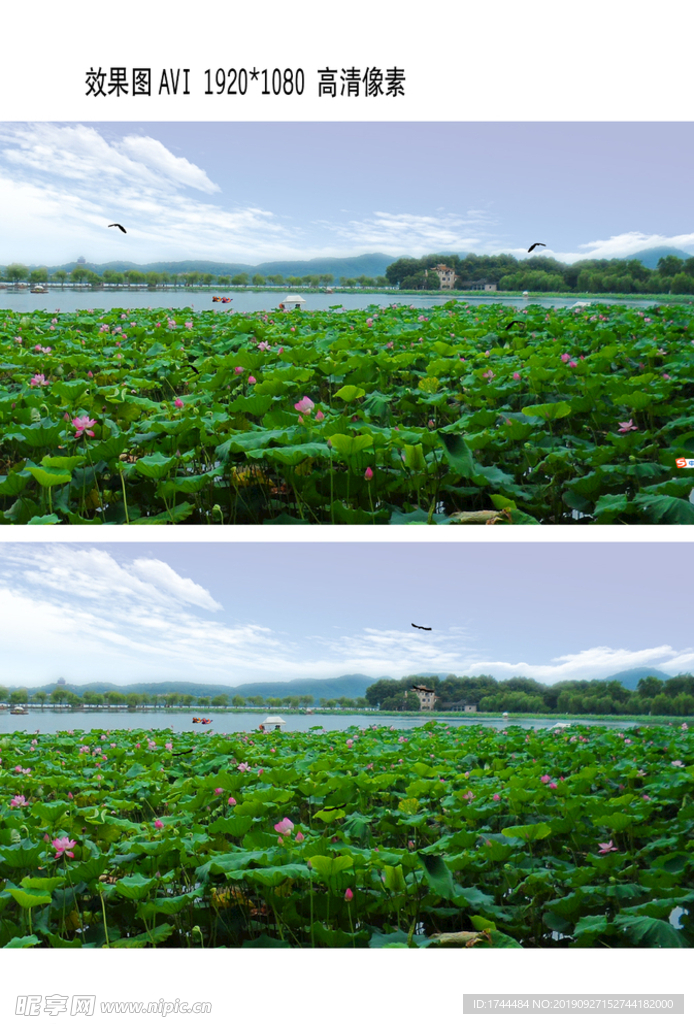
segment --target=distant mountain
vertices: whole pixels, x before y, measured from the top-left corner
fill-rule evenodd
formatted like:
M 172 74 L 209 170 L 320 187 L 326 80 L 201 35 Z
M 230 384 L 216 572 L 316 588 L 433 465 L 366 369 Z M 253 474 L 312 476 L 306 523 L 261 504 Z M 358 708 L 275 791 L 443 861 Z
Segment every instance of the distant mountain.
M 137 270 L 143 273 L 151 272 L 176 274 L 189 272 L 210 273 L 217 275 L 234 275 L 246 272 L 250 277 L 259 274 L 265 277 L 277 274 L 300 277 L 310 275 L 332 274 L 335 279 L 384 276 L 386 269 L 397 257 L 376 253 L 344 258 L 321 257 L 305 261 L 294 261 L 288 260 L 263 263 L 256 265 L 195 260 L 172 262 L 161 261 L 145 264 L 137 264 L 125 261 L 116 261 L 100 264 L 88 262 L 79 265 L 100 274 L 107 270 L 123 273 L 127 270 Z M 64 270 L 69 273 L 78 266 L 77 260 L 58 266 L 47 267 L 49 274 L 53 274 L 58 270 Z M 33 266 L 29 269 L 38 269 Z
M 662 680 L 667 680 L 673 677 L 658 669 L 646 667 L 624 670 L 624 671 L 604 677 L 604 681 L 616 681 L 621 682 L 626 689 L 636 691 L 640 679 L 652 676 Z
M 646 267 L 653 270 L 657 268 L 658 260 L 671 254 L 683 260 L 689 259 L 693 254 L 684 250 L 665 246 L 655 247 L 639 251 L 625 258 L 628 259 L 637 259 Z
M 311 694 L 317 704 L 321 698 L 329 699 L 343 697 L 356 698 L 365 696 L 366 688 L 377 682 L 379 678 L 354 674 L 328 679 L 297 679 L 286 682 L 242 684 L 238 686 L 167 681 L 163 682 L 121 685 L 105 682 L 101 682 L 79 685 L 53 683 L 48 685 L 28 688 L 29 697 L 41 690 L 50 694 L 57 688 L 64 688 L 79 695 L 86 690 L 101 693 L 113 690 L 126 695 L 130 693 L 164 694 L 171 693 L 186 693 L 197 697 L 204 696 L 211 697 L 223 693 L 231 697 L 237 694 L 245 697 L 250 696 L 277 697 Z

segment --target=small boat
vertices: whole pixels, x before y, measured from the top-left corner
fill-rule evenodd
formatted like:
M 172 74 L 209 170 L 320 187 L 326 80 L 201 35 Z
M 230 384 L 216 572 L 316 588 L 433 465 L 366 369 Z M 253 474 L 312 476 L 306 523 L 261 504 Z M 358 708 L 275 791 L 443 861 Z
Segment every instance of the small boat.
M 22 705 L 16 705 L 11 708 L 10 714 L 15 715 L 25 715 L 29 713 L 27 708 Z
M 43 285 L 34 285 L 30 290 L 32 294 L 48 294 L 49 290 L 47 286 Z
M 266 727 L 272 726 L 277 731 L 281 731 L 281 726 L 286 724 L 285 720 L 278 716 L 268 716 L 261 725 L 263 733 Z

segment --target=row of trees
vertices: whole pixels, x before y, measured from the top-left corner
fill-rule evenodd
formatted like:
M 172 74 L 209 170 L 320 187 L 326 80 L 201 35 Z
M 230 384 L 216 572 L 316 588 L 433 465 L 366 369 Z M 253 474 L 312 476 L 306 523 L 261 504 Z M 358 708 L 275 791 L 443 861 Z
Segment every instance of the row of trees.
M 57 270 L 50 274 L 45 266 L 32 270 L 21 264 L 15 263 L 9 265 L 1 274 L 2 280 L 14 284 L 23 282 L 33 285 L 52 283 L 63 287 L 68 280 L 74 284 L 87 284 L 93 287 L 106 285 L 127 287 L 146 285 L 151 289 L 171 285 L 180 287 L 219 286 L 249 286 L 260 287 L 269 285 L 295 287 L 312 287 L 316 288 L 333 284 L 335 280 L 334 275 L 328 274 L 297 276 L 270 275 L 265 277 L 259 274 L 251 276 L 246 272 L 233 275 L 219 275 L 194 271 L 175 274 L 164 272 L 145 272 L 134 269 L 125 271 L 105 270 L 101 275 L 87 267 L 79 265 L 70 272 L 63 269 Z M 347 278 L 340 281 L 344 287 L 386 287 L 386 277 L 371 278 L 363 275 L 358 278 Z
M 476 705 L 481 712 L 500 712 L 621 715 L 663 715 L 684 716 L 694 714 L 694 675 L 685 673 L 664 681 L 652 676 L 641 679 L 635 691 L 626 688 L 619 681 L 565 681 L 549 686 L 529 678 L 517 677 L 499 683 L 493 676 L 459 677 L 451 674 L 442 681 L 436 676 L 408 676 L 398 680 L 380 680 L 366 690 L 367 702 L 384 710 L 419 710 L 419 700 L 412 691 L 413 685 L 424 685 L 436 691 L 435 711 L 445 710 L 453 703 L 462 702 Z
M 520 260 L 511 255 L 483 256 L 469 254 L 464 258 L 431 254 L 421 259 L 403 258 L 386 267 L 386 278 L 390 284 L 405 289 L 439 290 L 440 282 L 433 268 L 442 263 L 456 271 L 455 290 L 467 290 L 480 283 L 495 284 L 500 291 L 603 293 L 694 294 L 694 256 L 684 260 L 672 255 L 660 258 L 656 270 L 647 269 L 639 259 L 583 260 L 568 264 L 543 256 Z
M 289 695 L 282 697 L 265 697 L 260 695 L 244 696 L 237 694 L 230 697 L 227 693 L 201 697 L 183 693 L 154 694 L 116 691 L 97 692 L 88 689 L 79 693 L 59 685 L 49 693 L 41 689 L 30 696 L 26 688 L 10 689 L 0 685 L 0 703 L 8 703 L 12 705 L 45 705 L 78 707 L 83 705 L 91 707 L 108 706 L 121 706 L 133 709 L 144 707 L 236 707 L 279 708 L 296 709 L 315 706 L 315 700 L 312 694 Z M 328 709 L 341 708 L 363 708 L 369 706 L 366 698 L 341 698 L 320 699 L 320 706 Z

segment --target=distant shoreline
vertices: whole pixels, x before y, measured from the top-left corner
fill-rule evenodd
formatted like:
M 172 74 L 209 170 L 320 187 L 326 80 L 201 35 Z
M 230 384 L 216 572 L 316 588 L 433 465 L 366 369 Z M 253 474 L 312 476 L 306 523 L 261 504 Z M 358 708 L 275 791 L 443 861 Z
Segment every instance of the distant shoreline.
M 127 294 L 169 294 L 187 292 L 194 294 L 260 293 L 269 292 L 283 294 L 295 287 L 308 294 L 346 294 L 353 295 L 384 294 L 395 296 L 422 296 L 446 298 L 446 301 L 459 299 L 482 298 L 491 302 L 498 298 L 523 298 L 524 291 L 441 290 L 403 289 L 384 287 L 351 287 L 333 286 L 329 292 L 323 287 L 299 286 L 290 285 L 236 286 L 204 285 L 196 286 L 161 285 L 154 287 L 143 285 L 133 285 L 129 287 L 105 284 L 96 286 L 69 283 L 64 286 L 49 284 L 47 293 L 76 292 L 87 295 L 123 293 Z M 542 291 L 529 293 L 527 300 L 530 305 L 533 299 L 553 298 L 574 299 L 578 301 L 596 301 L 613 299 L 641 301 L 650 301 L 654 303 L 683 304 L 694 302 L 694 295 L 663 293 L 629 293 L 607 292 L 603 293 Z M 14 285 L 2 283 L 0 290 L 12 294 L 32 294 L 29 287 L 18 288 Z
M 53 712 L 64 714 L 88 712 L 122 714 L 135 713 L 200 714 L 212 715 L 227 714 L 259 714 L 276 713 L 281 715 L 311 717 L 315 715 L 340 717 L 349 716 L 389 718 L 406 718 L 432 720 L 440 719 L 469 722 L 497 720 L 503 717 L 502 712 L 479 712 L 471 713 L 448 711 L 438 711 L 432 714 L 426 714 L 419 711 L 386 711 L 351 708 L 337 709 L 333 708 L 317 709 L 310 713 L 294 708 L 254 707 L 217 707 L 192 705 L 188 708 L 143 706 L 135 708 L 95 705 L 73 708 L 66 706 L 44 706 L 29 704 L 25 706 L 32 712 Z M 560 712 L 542 713 L 512 712 L 507 714 L 509 724 L 519 721 L 544 721 L 559 722 L 565 720 L 570 725 L 574 719 L 597 724 L 611 721 L 628 719 L 639 724 L 661 725 L 673 722 L 679 724 L 686 722 L 694 728 L 694 716 L 621 714 L 607 715 L 582 714 L 575 716 L 565 716 Z M 10 713 L 10 705 L 0 706 L 0 713 Z

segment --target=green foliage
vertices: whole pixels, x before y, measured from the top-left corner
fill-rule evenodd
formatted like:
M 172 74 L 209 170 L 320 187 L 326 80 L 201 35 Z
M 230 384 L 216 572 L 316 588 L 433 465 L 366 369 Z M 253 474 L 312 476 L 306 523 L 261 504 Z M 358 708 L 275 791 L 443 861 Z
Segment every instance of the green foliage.
M 509 330 L 509 310 L 499 305 L 472 308 L 452 300 L 423 312 L 401 305 L 384 309 L 291 312 L 274 320 L 261 314 L 148 310 L 66 314 L 4 312 L 1 323 L 0 440 L 4 459 L 0 487 L 0 518 L 9 523 L 175 524 L 288 523 L 452 525 L 472 521 L 502 524 L 649 523 L 688 525 L 694 521 L 691 470 L 676 463 L 692 454 L 691 380 L 694 369 L 694 319 L 688 304 L 649 311 L 596 305 L 584 310 L 526 307 Z M 526 260 L 528 273 L 556 275 L 554 260 Z M 460 263 L 466 274 L 481 270 L 471 257 Z M 501 273 L 510 257 L 489 257 Z M 445 257 L 426 257 L 428 270 Z
M 436 945 L 439 932 L 468 933 L 478 945 L 521 948 L 612 947 L 691 948 L 694 874 L 691 840 L 694 731 L 664 725 L 620 731 L 599 726 L 531 731 L 511 725 L 500 731 L 431 722 L 399 735 L 387 727 L 247 736 L 114 729 L 36 737 L 15 732 L 4 746 L 0 780 L 0 946 L 8 947 L 270 946 L 403 948 Z M 687 695 L 690 682 L 682 676 L 669 688 L 676 697 Z M 538 684 L 521 678 L 515 682 L 531 698 Z M 483 689 L 487 676 L 469 682 Z

